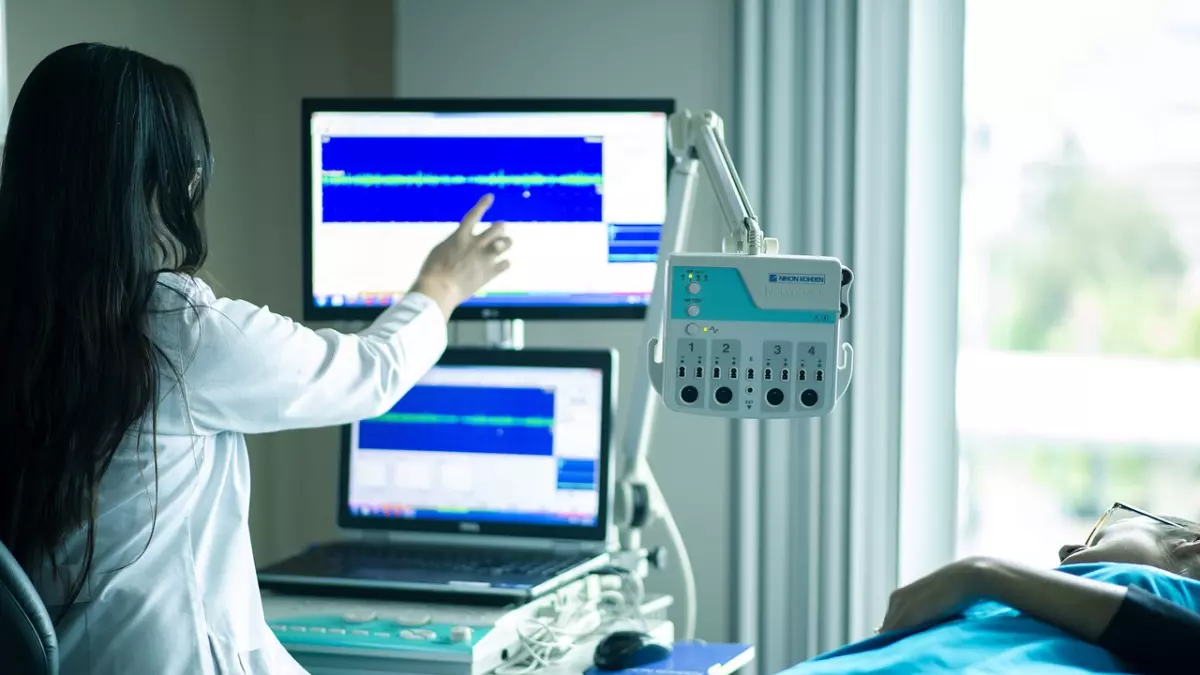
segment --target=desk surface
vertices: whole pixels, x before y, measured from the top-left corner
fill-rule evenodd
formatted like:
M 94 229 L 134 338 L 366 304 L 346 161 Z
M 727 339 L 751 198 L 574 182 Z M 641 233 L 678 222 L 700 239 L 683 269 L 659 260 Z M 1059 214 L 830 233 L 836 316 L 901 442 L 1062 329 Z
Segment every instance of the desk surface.
M 490 626 L 507 616 L 506 627 L 478 639 L 492 641 L 490 646 L 477 642 L 463 654 L 433 654 L 422 648 L 401 654 L 393 649 L 365 649 L 360 645 L 337 645 L 336 649 L 302 640 L 298 650 L 296 644 L 284 645 L 311 675 L 467 675 L 471 673 L 485 675 L 488 667 L 499 662 L 500 648 L 511 649 L 517 638 L 510 615 L 515 612 L 523 615 L 536 610 L 533 605 L 513 610 L 496 609 L 486 610 L 467 607 L 335 599 L 264 595 L 264 608 L 272 625 L 311 623 L 323 617 L 339 617 L 348 611 L 359 613 L 368 611 L 386 623 L 392 615 L 426 614 L 441 623 Z M 674 625 L 666 619 L 666 610 L 671 604 L 671 597 L 655 595 L 644 599 L 642 609 L 648 630 L 659 640 L 671 643 L 674 639 Z M 555 666 L 538 671 L 535 675 L 580 675 L 592 665 L 592 658 L 600 636 L 582 642 Z M 612 630 L 635 629 L 640 626 L 631 620 L 614 626 Z M 461 652 L 462 648 L 444 649 L 440 652 Z
M 563 660 L 551 667 L 534 672 L 530 675 L 581 675 L 592 666 L 593 655 L 600 638 L 594 638 L 578 644 Z M 385 672 L 375 667 L 362 668 L 360 660 L 351 657 L 334 661 L 327 661 L 319 666 L 304 664 L 311 675 L 381 675 Z M 649 632 L 657 639 L 669 643 L 674 640 L 674 624 L 668 620 L 648 621 Z M 420 675 L 420 674 L 396 670 L 394 675 Z

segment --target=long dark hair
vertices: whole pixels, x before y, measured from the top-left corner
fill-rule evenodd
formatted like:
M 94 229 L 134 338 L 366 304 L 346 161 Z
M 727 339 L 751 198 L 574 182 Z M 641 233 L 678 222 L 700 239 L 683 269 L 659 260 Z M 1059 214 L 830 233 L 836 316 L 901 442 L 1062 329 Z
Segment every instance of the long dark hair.
M 159 369 L 175 368 L 147 337 L 152 297 L 161 271 L 195 273 L 205 261 L 207 246 L 197 216 L 212 168 L 209 141 L 193 82 L 182 70 L 131 50 L 96 44 L 77 44 L 53 52 L 34 69 L 20 90 L 10 119 L 0 176 L 0 539 L 28 571 L 49 565 L 53 576 L 64 582 L 67 609 L 79 595 L 93 564 L 99 484 L 126 434 L 138 435 L 142 420 L 156 418 Z M 67 537 L 83 529 L 87 542 L 79 575 L 67 579 L 56 554 Z

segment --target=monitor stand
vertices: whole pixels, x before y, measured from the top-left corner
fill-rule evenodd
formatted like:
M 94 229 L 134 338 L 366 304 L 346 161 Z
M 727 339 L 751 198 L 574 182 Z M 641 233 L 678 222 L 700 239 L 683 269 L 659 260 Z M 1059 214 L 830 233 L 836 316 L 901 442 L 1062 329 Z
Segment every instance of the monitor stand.
M 485 333 L 486 347 L 494 349 L 504 349 L 519 350 L 524 348 L 525 340 L 524 321 L 520 319 L 511 319 L 507 320 L 485 320 Z

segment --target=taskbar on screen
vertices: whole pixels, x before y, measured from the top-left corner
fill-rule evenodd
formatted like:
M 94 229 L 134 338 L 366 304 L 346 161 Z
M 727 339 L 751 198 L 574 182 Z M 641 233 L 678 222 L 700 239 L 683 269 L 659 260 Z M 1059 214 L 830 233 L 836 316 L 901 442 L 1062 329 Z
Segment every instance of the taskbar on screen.
M 466 307 L 480 306 L 493 307 L 500 306 L 515 307 L 597 306 L 631 306 L 648 305 L 651 295 L 644 293 L 621 293 L 619 294 L 564 294 L 560 295 L 502 294 L 492 294 L 474 297 L 462 304 Z M 374 294 L 353 296 L 341 295 L 314 295 L 313 299 L 315 307 L 344 307 L 359 308 L 386 307 L 402 299 L 404 294 Z

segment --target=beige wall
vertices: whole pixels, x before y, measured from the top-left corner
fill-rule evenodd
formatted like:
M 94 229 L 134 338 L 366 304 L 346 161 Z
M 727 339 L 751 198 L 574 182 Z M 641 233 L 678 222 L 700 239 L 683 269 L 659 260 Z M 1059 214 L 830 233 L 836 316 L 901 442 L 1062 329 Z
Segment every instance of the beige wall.
M 297 317 L 300 309 L 300 97 L 307 96 L 391 95 L 393 83 L 393 8 L 390 0 L 359 0 L 349 3 L 312 0 L 6 0 L 10 99 L 15 98 L 22 82 L 39 60 L 58 47 L 81 41 L 98 41 L 135 48 L 186 68 L 196 80 L 213 139 L 216 162 L 215 180 L 205 209 L 212 250 L 208 270 L 225 292 Z M 336 433 L 328 429 L 249 439 L 254 476 L 252 522 L 256 555 L 260 563 L 291 553 L 309 541 L 333 536 L 337 457 Z

